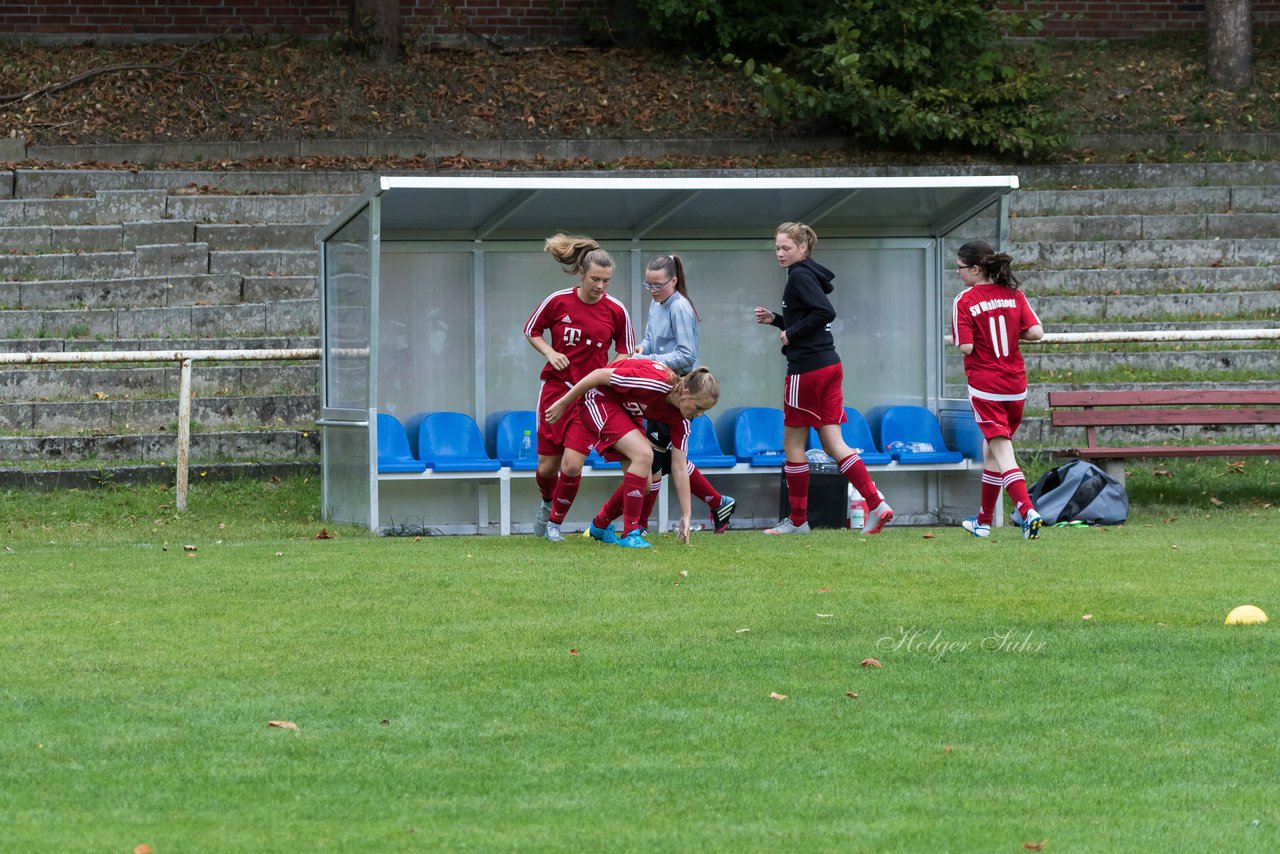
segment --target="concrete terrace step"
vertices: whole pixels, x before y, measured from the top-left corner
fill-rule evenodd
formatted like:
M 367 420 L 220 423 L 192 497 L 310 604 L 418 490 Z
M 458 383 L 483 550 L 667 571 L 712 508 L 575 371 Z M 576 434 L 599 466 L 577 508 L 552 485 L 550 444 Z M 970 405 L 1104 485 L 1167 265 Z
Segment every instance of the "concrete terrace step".
M 210 272 L 210 249 L 206 244 L 189 242 L 172 244 L 140 245 L 122 251 L 78 252 L 67 250 L 45 254 L 18 254 L 0 255 L 0 281 L 68 280 L 81 279 L 118 279 L 136 276 L 179 275 L 194 275 Z
M 179 368 L 176 364 L 160 367 L 104 365 L 99 367 L 59 366 L 5 367 L 0 370 L 0 401 L 18 403 L 55 400 L 93 400 L 100 396 L 116 399 L 138 398 L 168 400 L 175 405 L 179 387 Z M 320 367 L 313 361 L 301 364 L 251 362 L 240 364 L 198 364 L 192 371 L 193 395 L 206 397 L 292 395 L 311 395 L 317 392 Z
M 1029 347 L 1023 354 L 1027 371 L 1034 385 L 1036 375 L 1048 371 L 1078 370 L 1104 371 L 1125 368 L 1150 372 L 1176 370 L 1197 372 L 1243 370 L 1266 372 L 1280 377 L 1280 349 L 1190 350 L 1161 349 L 1157 351 L 1031 352 Z
M 129 460 L 172 465 L 176 458 L 176 435 L 165 433 L 40 437 L 0 436 L 0 458 L 10 462 L 35 461 L 98 461 Z M 315 430 L 209 432 L 193 433 L 191 439 L 191 461 L 252 460 L 309 460 L 319 458 L 319 433 Z
M 172 219 L 193 221 L 199 223 L 269 223 L 275 225 L 312 225 L 317 229 L 327 223 L 353 199 L 346 195 L 264 195 L 174 195 L 169 197 L 166 209 L 167 216 Z
M 272 303 L 247 303 L 228 305 L 49 310 L 39 309 L 0 311 L 0 338 L 50 337 L 86 338 L 197 337 L 310 335 L 318 328 L 319 310 L 316 299 L 279 300 Z
M 1202 321 L 1145 321 L 1102 323 L 1076 323 L 1054 324 L 1050 331 L 1056 333 L 1074 333 L 1123 331 L 1130 332 L 1185 330 L 1194 331 L 1203 330 L 1275 329 L 1280 328 L 1280 319 L 1255 319 L 1226 321 L 1222 320 Z M 1203 342 L 1211 346 L 1214 342 Z
M 319 271 L 319 255 L 316 249 L 303 250 L 273 249 L 256 250 L 229 250 L 209 252 L 208 273 L 232 273 L 255 277 L 266 276 L 317 276 Z
M 1273 425 L 1232 425 L 1228 427 L 1206 426 L 1154 426 L 1144 426 L 1107 428 L 1102 435 L 1105 444 L 1159 444 L 1168 442 L 1275 443 L 1280 442 L 1280 431 Z M 1058 449 L 1080 447 L 1087 443 L 1084 428 L 1053 428 L 1048 417 L 1038 416 L 1025 419 L 1019 428 L 1017 436 L 1019 449 L 1034 448 Z M 1139 463 L 1145 465 L 1155 465 L 1151 459 Z M 1225 470 L 1227 460 L 1222 463 Z
M 1251 291 L 1280 289 L 1280 265 L 1248 266 L 1147 268 L 1135 267 L 1108 269 L 1050 269 L 1018 270 L 1017 274 L 1026 292 L 1034 299 L 1050 294 L 1075 295 L 1121 293 L 1168 293 L 1184 291 Z
M 1025 407 L 1030 411 L 1048 410 L 1048 393 L 1060 391 L 1125 391 L 1178 389 L 1191 391 L 1202 390 L 1271 390 L 1275 388 L 1275 381 L 1263 380 L 1236 382 L 1127 382 L 1082 384 L 1059 382 L 1038 382 L 1033 375 L 1029 384 Z M 946 397 L 963 398 L 967 395 L 966 386 L 961 382 L 950 382 L 945 389 Z
M 1014 258 L 1019 267 L 1040 267 L 1053 269 L 1110 268 L 1177 268 L 1201 266 L 1263 266 L 1273 263 L 1280 254 L 1280 238 L 1262 239 L 1140 240 L 1073 241 L 1053 242 L 1011 242 L 1007 250 Z
M 53 433 L 80 431 L 90 424 L 94 431 L 128 432 L 175 429 L 179 402 L 173 398 L 141 400 L 102 400 L 17 403 L 0 403 L 0 431 Z M 318 396 L 314 394 L 280 395 L 192 398 L 192 421 L 202 429 L 267 425 L 277 429 L 284 425 L 313 427 L 318 410 Z
M 140 245 L 191 243 L 196 234 L 196 227 L 194 222 L 162 220 L 103 225 L 42 225 L 0 226 L 0 245 L 12 252 L 58 251 L 91 252 L 131 250 Z
M 1010 232 L 1012 240 L 1019 242 L 1126 240 L 1161 239 L 1267 238 L 1280 234 L 1280 213 L 1212 213 L 1207 214 L 1151 215 L 1115 214 L 1092 216 L 1019 217 L 1011 220 Z
M 167 197 L 170 193 L 206 190 L 227 194 L 247 193 L 285 195 L 339 195 L 351 197 L 365 190 L 382 173 L 358 171 L 237 171 L 215 170 L 103 170 L 53 169 L 29 170 L 19 169 L 13 173 L 13 199 L 52 199 L 56 197 L 93 197 L 97 192 L 116 191 L 159 190 Z
M 313 335 L 306 336 L 184 338 L 124 338 L 118 339 L 100 338 L 94 339 L 44 338 L 0 339 L 0 352 L 46 352 L 145 351 L 215 350 L 319 348 L 319 339 Z
M 142 276 L 112 279 L 43 280 L 36 282 L 0 282 L 0 304 L 10 309 L 53 309 L 74 307 L 97 308 L 123 307 L 132 308 L 205 304 L 237 304 L 244 298 L 242 277 L 232 274 L 215 275 L 161 276 Z
M 1273 317 L 1280 316 L 1280 290 L 1142 295 L 1091 294 L 1080 296 L 1033 296 L 1033 306 L 1044 323 L 1051 324 L 1061 318 L 1072 318 L 1078 321 L 1091 320 L 1121 321 L 1175 315 L 1190 318 L 1210 318 L 1216 315 L 1235 318 L 1264 314 Z
M 212 251 L 225 250 L 254 250 L 267 249 L 317 252 L 316 234 L 321 224 L 283 225 L 272 223 L 236 224 L 198 224 L 195 228 L 195 241 L 207 244 Z
M 147 189 L 107 190 L 87 187 L 84 193 L 67 193 L 53 192 L 0 200 L 0 226 L 37 226 L 105 225 L 129 222 L 153 222 L 172 218 L 167 215 L 166 208 L 169 192 L 164 188 Z M 82 195 L 86 198 L 59 198 Z

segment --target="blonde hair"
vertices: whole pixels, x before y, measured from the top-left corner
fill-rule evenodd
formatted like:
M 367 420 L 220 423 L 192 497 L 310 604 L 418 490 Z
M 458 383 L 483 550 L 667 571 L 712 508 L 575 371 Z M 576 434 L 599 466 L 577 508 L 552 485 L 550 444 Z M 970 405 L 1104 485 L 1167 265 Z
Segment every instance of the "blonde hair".
M 818 238 L 814 229 L 804 223 L 790 222 L 784 222 L 775 229 L 775 236 L 780 234 L 784 235 L 794 242 L 797 246 L 803 249 L 806 258 L 810 257 L 813 250 L 816 246 Z
M 545 241 L 544 251 L 549 252 L 559 262 L 566 273 L 583 275 L 592 265 L 610 269 L 614 268 L 615 264 L 609 253 L 601 248 L 597 242 L 588 237 L 558 233 Z
M 713 407 L 718 401 L 720 394 L 720 384 L 707 367 L 702 366 L 685 375 L 678 378 L 673 385 L 673 390 L 678 396 L 682 393 L 686 393 L 697 401 L 707 403 L 706 409 Z

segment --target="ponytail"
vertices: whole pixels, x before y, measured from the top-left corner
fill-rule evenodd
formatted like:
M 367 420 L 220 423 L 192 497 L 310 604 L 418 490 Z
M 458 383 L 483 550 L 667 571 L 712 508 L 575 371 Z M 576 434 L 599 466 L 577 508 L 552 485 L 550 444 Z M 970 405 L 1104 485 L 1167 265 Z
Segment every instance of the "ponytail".
M 559 262 L 566 273 L 582 275 L 593 265 L 611 269 L 615 266 L 612 256 L 600 247 L 598 243 L 589 237 L 558 233 L 545 241 L 544 251 L 548 252 Z
M 1016 290 L 1020 287 L 1020 282 L 1013 273 L 1011 267 L 1013 259 L 1008 253 L 997 253 L 986 241 L 977 240 L 964 243 L 957 251 L 957 257 L 964 263 L 981 268 L 985 278 L 994 283 Z

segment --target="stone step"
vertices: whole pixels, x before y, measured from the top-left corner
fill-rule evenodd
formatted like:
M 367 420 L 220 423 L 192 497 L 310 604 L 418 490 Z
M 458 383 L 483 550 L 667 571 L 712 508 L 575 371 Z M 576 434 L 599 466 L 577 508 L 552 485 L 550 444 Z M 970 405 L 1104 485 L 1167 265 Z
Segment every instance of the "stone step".
M 1028 374 L 1034 384 L 1036 375 L 1049 371 L 1110 371 L 1124 368 L 1154 372 L 1175 370 L 1193 372 L 1222 371 L 1251 371 L 1266 372 L 1280 378 L 1280 349 L 1253 349 L 1249 348 L 1208 350 L 1163 348 L 1150 351 L 1095 351 L 1091 352 L 1033 351 L 1028 347 L 1023 353 Z
M 32 282 L 0 282 L 0 304 L 10 309 L 64 309 L 72 306 L 88 308 L 180 306 L 239 303 L 244 299 L 242 278 L 236 274 L 206 275 L 179 276 L 142 276 L 112 279 L 47 280 Z
M 1158 444 L 1166 442 L 1242 443 L 1280 443 L 1280 431 L 1273 425 L 1231 425 L 1227 427 L 1203 426 L 1147 426 L 1106 428 L 1099 433 L 1099 440 L 1106 445 L 1119 444 Z M 1016 441 L 1020 450 L 1035 448 L 1057 449 L 1085 446 L 1086 440 L 1084 428 L 1053 428 L 1047 415 L 1025 418 L 1017 433 Z M 1158 465 L 1154 460 L 1144 460 L 1140 464 L 1151 466 Z M 1224 470 L 1227 462 L 1225 457 L 1223 463 Z
M 58 353 L 63 352 L 126 351 L 153 351 L 173 352 L 184 350 L 296 349 L 301 348 L 319 348 L 319 341 L 315 335 L 302 336 L 179 338 L 123 338 L 119 339 L 103 338 L 90 339 L 46 338 L 0 339 L 0 351 L 9 353 L 28 352 Z
M 1034 376 L 1028 388 L 1025 406 L 1031 412 L 1048 410 L 1048 396 L 1050 392 L 1065 391 L 1113 391 L 1166 390 L 1172 388 L 1183 390 L 1270 390 L 1275 388 L 1275 382 L 1271 380 L 1232 382 L 1180 382 L 1173 384 L 1166 382 L 1123 382 L 1100 384 L 1085 384 L 1054 382 L 1036 382 Z M 967 388 L 961 381 L 946 384 L 944 393 L 948 398 L 967 398 Z
M 119 251 L 87 252 L 62 251 L 45 254 L 0 254 L 0 281 L 16 282 L 50 280 L 119 279 L 137 276 L 197 275 L 210 272 L 210 255 L 208 246 L 202 243 L 185 243 L 142 245 Z
M 1143 321 L 1104 323 L 1076 323 L 1054 324 L 1051 331 L 1055 333 L 1120 332 L 1137 332 L 1182 330 L 1193 331 L 1216 330 L 1269 329 L 1280 328 L 1280 319 L 1245 319 L 1244 320 L 1172 321 Z M 1203 342 L 1210 345 L 1214 342 Z
M 1280 317 L 1280 290 L 1268 291 L 1251 291 L 1144 295 L 1140 294 L 1090 294 L 1079 296 L 1046 296 L 1033 298 L 1033 306 L 1043 322 L 1051 325 L 1063 317 L 1078 320 L 1139 320 L 1165 316 L 1178 316 L 1190 319 L 1220 316 L 1243 319 L 1252 316 Z
M 19 169 L 14 172 L 14 197 L 18 199 L 52 199 L 56 197 L 92 197 L 100 190 L 162 190 L 165 194 L 211 192 L 226 194 L 339 195 L 354 197 L 375 182 L 381 173 L 357 171 L 300 171 L 122 170 L 40 169 L 36 170 Z
M 1108 268 L 1153 268 L 1206 266 L 1262 266 L 1272 263 L 1280 254 L 1280 238 L 1265 239 L 1213 240 L 1187 240 L 1079 241 L 1010 243 L 1008 250 L 1020 270 L 1026 267 L 1044 267 L 1053 269 Z
M 319 252 L 313 248 L 309 250 L 223 250 L 209 253 L 208 273 L 236 273 L 247 276 L 317 276 L 319 269 Z
M 165 210 L 169 193 L 165 188 L 151 189 L 90 189 L 85 193 L 51 193 L 32 197 L 19 195 L 15 198 L 0 201 L 0 226 L 32 226 L 41 225 L 58 226 L 119 224 L 129 222 L 150 222 L 182 218 L 169 216 Z M 86 198 L 59 198 L 64 195 L 75 196 L 82 195 Z
M 100 396 L 111 399 L 161 399 L 176 402 L 179 386 L 179 367 L 174 363 L 162 366 L 108 365 L 97 367 L 63 366 L 5 366 L 0 369 L 0 400 L 18 404 L 39 401 L 72 401 L 93 400 Z M 226 363 L 200 363 L 194 366 L 191 379 L 193 394 L 204 397 L 294 395 L 313 395 L 318 389 L 319 368 L 315 360 L 301 363 L 274 362 Z
M 57 337 L 88 339 L 97 337 L 124 338 L 153 336 L 159 338 L 306 335 L 315 334 L 319 320 L 319 308 L 316 299 L 278 300 L 272 303 L 247 303 L 226 305 L 47 310 L 40 309 L 0 311 L 0 338 Z
M 22 403 L 0 403 L 0 431 L 52 433 L 84 431 L 101 432 L 131 432 L 175 429 L 179 401 L 172 399 L 63 401 Z M 263 425 L 277 429 L 282 426 L 311 426 L 317 417 L 319 396 L 313 394 L 283 394 L 227 397 L 193 397 L 191 419 L 198 429 L 237 427 Z
M 318 280 L 316 275 L 277 275 L 245 276 L 243 280 L 243 299 L 247 302 L 274 302 L 284 300 L 318 300 L 319 296 Z
M 195 230 L 195 241 L 207 244 L 212 251 L 229 250 L 285 250 L 318 251 L 315 237 L 320 226 L 315 224 L 302 224 L 286 225 L 271 223 L 233 224 L 213 223 L 196 225 Z
M 1010 229 L 1011 240 L 1019 242 L 1131 240 L 1191 239 L 1244 239 L 1272 237 L 1280 233 L 1280 213 L 1254 213 L 1147 215 L 1114 214 L 1110 215 L 1017 217 L 1011 220 Z
M 194 223 L 181 221 L 153 221 L 103 225 L 42 225 L 0 226 L 0 245 L 12 252 L 91 252 L 128 251 L 140 245 L 177 244 L 190 242 L 195 239 L 196 227 Z
M 172 432 L 131 434 L 67 436 L 0 436 L 0 458 L 9 463 L 32 461 L 103 461 L 124 460 L 173 465 L 176 460 L 176 437 Z M 320 437 L 317 429 L 275 431 L 196 432 L 191 435 L 191 461 L 258 460 L 312 460 L 318 458 Z
M 1044 269 L 1016 271 L 1024 289 L 1035 300 L 1038 295 L 1053 294 L 1081 295 L 1085 294 L 1130 293 L 1170 293 L 1182 291 L 1202 291 L 1269 290 L 1280 289 L 1280 265 L 1250 266 L 1089 269 Z
M 166 207 L 166 217 L 179 220 L 189 220 L 199 223 L 269 223 L 277 225 L 313 225 L 318 230 L 351 202 L 352 197 L 347 195 L 247 195 L 170 195 Z

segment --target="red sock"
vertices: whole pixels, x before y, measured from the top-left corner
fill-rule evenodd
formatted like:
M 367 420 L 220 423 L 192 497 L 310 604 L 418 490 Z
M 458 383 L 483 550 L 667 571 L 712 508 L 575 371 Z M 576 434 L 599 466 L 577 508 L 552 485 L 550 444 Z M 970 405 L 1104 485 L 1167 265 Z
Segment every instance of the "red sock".
M 1028 512 L 1034 508 L 1027 490 L 1024 475 L 1020 469 L 1014 468 L 1002 473 L 1001 477 L 1005 491 L 1016 505 L 1019 513 L 1025 519 Z
M 980 508 L 977 518 L 977 523 L 989 525 L 993 522 L 995 506 L 998 500 L 1000 492 L 1003 487 L 1003 481 L 1000 473 L 984 469 L 981 480 L 980 501 Z
M 548 478 L 542 476 L 541 474 L 535 473 L 535 482 L 541 494 L 542 500 L 548 502 L 552 501 L 557 484 L 559 472 Z
M 596 526 L 603 529 L 609 526 L 614 520 L 623 514 L 623 486 L 620 484 L 600 510 L 593 521 Z
M 882 500 L 865 464 L 857 453 L 853 453 L 839 462 L 839 469 L 845 477 L 864 499 L 867 511 L 875 510 L 880 504 Z
M 799 527 L 807 522 L 808 493 L 810 474 L 808 461 L 794 462 L 787 460 L 784 466 L 784 474 L 787 485 L 790 508 L 790 519 L 793 525 Z
M 691 493 L 705 502 L 713 510 L 719 507 L 723 497 L 691 461 L 688 466 Z
M 640 527 L 640 517 L 648 488 L 648 481 L 647 477 L 626 472 L 623 477 L 623 535 L 629 534 Z
M 549 521 L 557 525 L 562 523 L 572 505 L 580 486 L 581 475 L 571 477 L 562 473 L 558 479 L 553 498 Z
M 649 489 L 645 497 L 641 510 L 638 527 L 647 530 L 652 512 L 658 498 L 661 485 L 661 479 L 659 475 L 659 479 L 650 484 Z

